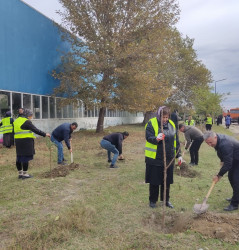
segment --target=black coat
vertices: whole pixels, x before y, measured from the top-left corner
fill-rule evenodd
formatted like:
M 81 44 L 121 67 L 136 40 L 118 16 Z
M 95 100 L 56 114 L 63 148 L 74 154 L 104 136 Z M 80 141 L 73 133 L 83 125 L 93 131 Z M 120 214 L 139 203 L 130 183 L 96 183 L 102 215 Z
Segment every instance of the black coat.
M 222 162 L 224 163 L 220 170 L 218 174 L 219 176 L 223 176 L 226 172 L 230 171 L 233 166 L 238 166 L 239 158 L 239 141 L 230 136 L 225 135 L 221 134 L 217 134 L 217 144 L 215 148 L 215 149 L 217 152 L 217 154 L 221 161 Z
M 164 161 L 163 146 L 163 142 L 161 141 L 157 141 L 155 136 L 155 132 L 151 123 L 151 121 L 149 121 L 146 128 L 146 140 L 151 143 L 157 145 L 157 148 L 156 159 L 148 158 L 150 157 L 145 157 L 146 167 L 145 182 L 148 183 L 155 185 L 161 185 L 163 184 L 164 176 Z M 173 159 L 175 154 L 174 145 L 174 138 L 176 131 L 170 123 L 168 122 L 163 128 L 165 136 L 166 161 L 167 165 L 169 164 L 172 159 Z M 168 167 L 167 172 L 167 184 L 172 184 L 173 182 L 173 176 L 174 164 L 174 160 L 171 165 Z M 176 139 L 177 145 L 176 149 L 177 151 L 180 145 L 177 136 Z M 161 133 L 161 126 L 159 121 L 158 120 L 159 129 L 159 133 Z M 177 156 L 177 157 L 180 156 L 180 152 Z
M 122 153 L 122 143 L 124 139 L 123 133 L 113 133 L 111 134 L 110 134 L 106 136 L 103 137 L 103 139 L 108 141 L 116 147 L 119 152 L 120 156 Z
M 32 138 L 22 138 L 18 139 L 15 139 L 16 149 L 16 154 L 19 156 L 30 156 L 35 154 L 34 143 L 34 139 Z M 38 129 L 34 126 L 30 120 L 26 120 L 21 127 L 21 129 L 26 130 L 30 130 L 35 133 L 44 137 L 46 136 L 46 133 Z

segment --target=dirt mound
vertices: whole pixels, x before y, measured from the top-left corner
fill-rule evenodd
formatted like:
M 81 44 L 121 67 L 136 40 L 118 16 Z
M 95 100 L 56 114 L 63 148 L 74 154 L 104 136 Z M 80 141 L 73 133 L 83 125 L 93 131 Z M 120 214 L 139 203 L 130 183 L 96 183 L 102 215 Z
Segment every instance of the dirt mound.
M 176 167 L 175 169 L 175 173 L 180 176 L 191 178 L 194 178 L 200 176 L 200 172 L 199 174 L 196 170 L 192 169 L 192 167 L 188 166 L 184 161 L 181 165 Z
M 58 166 L 54 168 L 50 171 L 48 171 L 42 174 L 42 177 L 47 178 L 64 177 L 69 174 L 70 171 L 74 170 L 79 168 L 79 164 L 71 163 L 70 165 Z
M 211 213 L 207 212 L 207 213 L 195 217 L 191 226 L 191 230 L 198 232 L 205 236 L 205 237 L 212 238 L 220 239 L 231 243 L 238 243 L 239 241 L 239 220 L 238 213 L 225 214 L 221 214 Z
M 213 238 L 232 243 L 239 243 L 239 222 L 238 213 L 227 214 L 211 213 L 208 212 L 204 214 L 195 216 L 194 214 L 189 212 L 181 213 L 174 212 L 169 214 L 166 214 L 165 219 L 165 229 L 162 228 L 162 211 L 158 212 L 154 212 L 147 218 L 143 220 L 144 225 L 149 226 L 158 232 L 163 233 L 170 233 L 174 234 L 182 232 L 189 230 L 197 232 L 201 234 L 206 238 Z

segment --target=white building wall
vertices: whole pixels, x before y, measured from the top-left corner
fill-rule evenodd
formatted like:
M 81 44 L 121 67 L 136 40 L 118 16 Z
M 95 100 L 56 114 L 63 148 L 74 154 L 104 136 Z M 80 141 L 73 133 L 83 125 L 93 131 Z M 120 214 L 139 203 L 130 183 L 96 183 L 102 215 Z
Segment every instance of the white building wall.
M 64 119 L 65 118 L 59 119 L 42 119 L 44 120 L 34 119 L 32 120 L 33 124 L 39 129 L 45 132 L 51 133 L 55 128 L 61 124 L 66 122 L 68 123 L 77 122 L 78 126 L 77 130 L 81 129 L 85 129 L 89 130 L 96 129 L 98 118 L 96 117 L 84 117 L 86 118 Z M 105 117 L 104 120 L 104 128 L 106 128 L 112 126 L 127 124 L 133 124 L 142 123 L 143 121 L 143 116 L 133 116 L 131 117 Z

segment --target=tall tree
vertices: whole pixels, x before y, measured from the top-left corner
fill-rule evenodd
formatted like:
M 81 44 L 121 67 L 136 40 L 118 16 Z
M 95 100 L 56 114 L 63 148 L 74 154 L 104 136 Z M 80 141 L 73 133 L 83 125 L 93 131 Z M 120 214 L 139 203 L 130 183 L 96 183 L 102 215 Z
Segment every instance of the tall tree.
M 162 55 L 166 58 L 166 53 L 155 53 L 155 49 L 161 48 L 163 52 L 162 44 L 166 44 L 166 38 L 164 41 L 164 36 L 173 26 L 177 21 L 179 10 L 175 0 L 60 0 L 66 11 L 62 13 L 64 28 L 69 29 L 72 35 L 67 34 L 65 38 L 70 39 L 72 43 L 72 49 L 70 53 L 63 58 L 61 69 L 56 71 L 54 75 L 61 80 L 61 84 L 57 91 L 67 93 L 68 97 L 81 99 L 88 105 L 97 104 L 100 109 L 96 132 L 103 131 L 104 118 L 106 107 L 115 108 L 128 107 L 127 110 L 134 110 L 140 97 L 142 106 L 146 105 L 151 98 L 151 94 L 163 89 L 166 95 L 161 94 L 160 98 L 164 101 L 166 96 L 170 91 L 167 81 L 160 79 L 158 69 L 156 65 Z

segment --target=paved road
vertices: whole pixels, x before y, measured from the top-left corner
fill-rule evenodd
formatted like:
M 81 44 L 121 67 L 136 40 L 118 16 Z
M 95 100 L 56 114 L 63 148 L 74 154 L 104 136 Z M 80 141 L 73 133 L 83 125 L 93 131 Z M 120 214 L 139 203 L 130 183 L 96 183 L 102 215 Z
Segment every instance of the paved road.
M 229 130 L 233 132 L 236 136 L 239 136 L 239 125 L 235 123 L 234 123 L 230 126 Z

